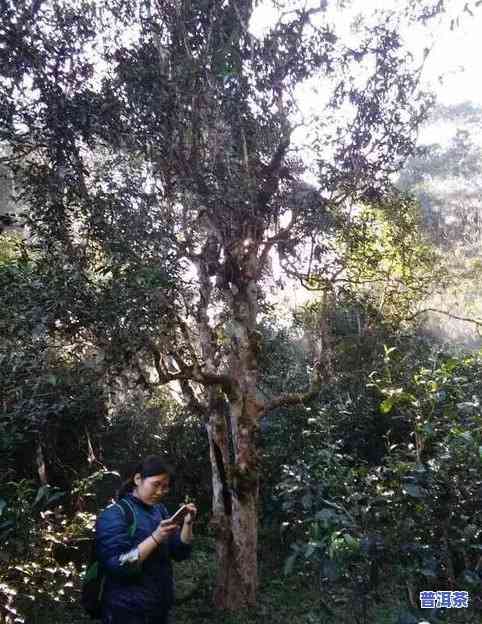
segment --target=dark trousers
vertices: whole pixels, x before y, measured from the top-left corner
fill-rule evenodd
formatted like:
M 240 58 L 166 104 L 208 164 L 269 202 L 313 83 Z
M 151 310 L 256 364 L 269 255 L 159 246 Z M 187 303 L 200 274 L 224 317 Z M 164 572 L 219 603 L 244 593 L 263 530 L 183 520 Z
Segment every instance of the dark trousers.
M 102 624 L 168 624 L 168 612 L 152 615 L 133 613 L 120 609 L 105 607 L 102 618 Z

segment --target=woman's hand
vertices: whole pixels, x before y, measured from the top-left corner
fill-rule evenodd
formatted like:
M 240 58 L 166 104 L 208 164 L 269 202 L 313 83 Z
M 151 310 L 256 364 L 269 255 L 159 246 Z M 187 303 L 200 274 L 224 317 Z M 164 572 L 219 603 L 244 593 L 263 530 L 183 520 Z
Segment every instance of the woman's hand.
M 178 528 L 176 524 L 167 522 L 165 520 L 160 522 L 157 528 L 153 531 L 152 535 L 155 541 L 159 543 L 166 542 L 168 539 Z
M 143 561 L 148 557 L 163 543 L 167 542 L 170 536 L 178 530 L 178 528 L 176 524 L 164 521 L 161 521 L 155 530 L 145 539 L 138 545 L 137 549 L 139 552 L 139 560 Z
M 186 515 L 184 519 L 184 525 L 188 525 L 188 526 L 192 524 L 197 515 L 197 510 L 196 506 L 192 503 L 189 503 L 185 505 L 187 507 L 189 511 Z
M 197 514 L 197 508 L 193 503 L 189 503 L 185 506 L 188 508 L 188 512 L 184 518 L 183 524 L 180 537 L 181 541 L 186 544 L 190 544 L 193 539 L 193 522 Z

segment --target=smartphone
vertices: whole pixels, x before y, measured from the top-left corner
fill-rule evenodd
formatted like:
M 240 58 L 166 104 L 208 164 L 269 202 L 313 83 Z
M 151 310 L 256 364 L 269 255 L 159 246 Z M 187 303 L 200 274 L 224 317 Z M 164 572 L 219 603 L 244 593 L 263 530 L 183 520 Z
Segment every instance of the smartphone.
M 169 524 L 173 523 L 177 524 L 182 525 L 183 522 L 185 517 L 189 513 L 189 509 L 186 505 L 182 505 L 171 517 L 163 521 L 163 523 Z

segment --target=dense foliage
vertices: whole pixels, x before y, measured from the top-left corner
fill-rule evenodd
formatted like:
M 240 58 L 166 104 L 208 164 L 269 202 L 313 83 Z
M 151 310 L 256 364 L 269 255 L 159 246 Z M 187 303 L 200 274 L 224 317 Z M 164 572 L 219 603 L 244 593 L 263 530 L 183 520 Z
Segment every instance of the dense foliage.
M 418 607 L 420 590 L 433 585 L 444 589 L 465 588 L 480 607 L 480 560 L 482 551 L 480 514 L 481 492 L 480 466 L 482 457 L 480 412 L 478 408 L 480 359 L 476 356 L 459 359 L 419 346 L 415 340 L 414 348 L 386 348 L 379 356 L 379 370 L 372 371 L 365 396 L 351 397 L 347 391 L 345 400 L 325 404 L 322 410 L 313 410 L 305 426 L 305 442 L 302 455 L 286 466 L 279 490 L 287 516 L 286 525 L 293 552 L 285 563 L 289 571 L 297 560 L 316 560 L 322 590 L 328 602 L 334 594 L 358 605 L 361 617 L 366 618 L 384 590 L 387 577 L 407 585 L 411 607 Z M 367 442 L 358 445 L 343 435 L 352 422 Z M 375 429 L 372 422 L 375 418 L 379 423 Z

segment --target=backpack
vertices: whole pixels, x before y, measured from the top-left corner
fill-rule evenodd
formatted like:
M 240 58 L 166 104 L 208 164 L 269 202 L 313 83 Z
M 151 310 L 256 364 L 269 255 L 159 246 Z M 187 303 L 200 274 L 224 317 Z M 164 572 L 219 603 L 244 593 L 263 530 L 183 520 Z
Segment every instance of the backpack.
M 105 573 L 96 558 L 95 547 L 95 541 L 93 541 L 90 561 L 82 580 L 81 596 L 80 601 L 85 611 L 89 614 L 92 619 L 101 619 L 102 599 L 106 577 Z M 128 524 L 128 534 L 131 539 L 133 537 L 137 527 L 137 523 L 134 508 L 126 499 L 122 499 L 115 504 L 120 508 L 126 519 Z

